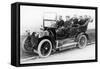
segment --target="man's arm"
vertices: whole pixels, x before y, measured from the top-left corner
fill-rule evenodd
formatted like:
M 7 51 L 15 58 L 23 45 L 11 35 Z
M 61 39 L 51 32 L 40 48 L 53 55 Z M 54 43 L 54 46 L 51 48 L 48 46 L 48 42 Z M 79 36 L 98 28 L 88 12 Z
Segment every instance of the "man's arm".
M 81 25 L 84 26 L 89 25 L 87 24 L 91 21 L 90 20 L 89 18 L 85 23 L 86 24 Z

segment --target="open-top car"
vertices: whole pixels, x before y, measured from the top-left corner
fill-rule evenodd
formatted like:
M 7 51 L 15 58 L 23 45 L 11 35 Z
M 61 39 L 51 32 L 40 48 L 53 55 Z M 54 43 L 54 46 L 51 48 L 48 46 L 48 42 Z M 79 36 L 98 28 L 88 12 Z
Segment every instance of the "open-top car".
M 67 28 L 65 27 L 61 29 L 60 30 L 60 37 L 57 31 L 59 30 L 59 27 L 58 29 L 56 25 L 57 21 L 57 14 L 54 14 L 56 15 L 52 18 L 45 18 L 44 16 L 43 20 L 43 24 L 42 28 L 39 29 L 42 31 L 38 32 L 33 32 L 31 35 L 30 32 L 27 32 L 28 34 L 23 43 L 23 47 L 24 51 L 36 53 L 41 57 L 48 57 L 51 53 L 52 52 L 59 51 L 63 49 L 75 47 L 82 48 L 86 47 L 88 38 L 88 34 L 86 33 L 88 24 L 91 20 L 89 17 L 88 20 L 82 25 L 78 25 L 78 24 L 76 25 L 72 24 L 71 26 Z M 52 14 L 48 15 L 51 16 L 51 15 Z

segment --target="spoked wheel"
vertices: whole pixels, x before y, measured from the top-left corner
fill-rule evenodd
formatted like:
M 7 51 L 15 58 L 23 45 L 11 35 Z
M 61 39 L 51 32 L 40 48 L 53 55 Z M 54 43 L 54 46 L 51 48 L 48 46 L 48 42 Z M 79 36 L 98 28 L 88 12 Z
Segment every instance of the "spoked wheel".
M 26 53 L 28 51 L 29 52 L 30 51 L 31 53 L 32 49 L 32 44 L 30 38 L 31 37 L 28 37 L 24 39 L 23 44 L 23 49 Z
M 87 37 L 85 35 L 81 35 L 78 40 L 78 48 L 85 48 L 87 44 Z
M 44 40 L 41 40 L 38 46 L 38 55 L 41 57 L 48 57 L 51 53 L 52 49 L 52 45 L 51 41 L 47 39 L 42 39 Z

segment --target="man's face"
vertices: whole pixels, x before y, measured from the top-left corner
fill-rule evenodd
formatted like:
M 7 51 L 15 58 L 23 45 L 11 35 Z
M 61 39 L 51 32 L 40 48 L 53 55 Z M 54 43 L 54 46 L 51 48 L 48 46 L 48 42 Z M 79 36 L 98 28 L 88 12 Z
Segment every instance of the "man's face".
M 74 14 L 73 19 L 77 19 L 77 15 L 75 15 Z
M 62 20 L 62 16 L 61 17 L 60 15 L 59 20 Z
M 67 15 L 66 18 L 67 21 L 70 19 Z
M 83 19 L 82 15 L 81 17 L 80 15 L 79 19 Z
M 84 18 L 88 18 L 87 15 L 84 15 Z

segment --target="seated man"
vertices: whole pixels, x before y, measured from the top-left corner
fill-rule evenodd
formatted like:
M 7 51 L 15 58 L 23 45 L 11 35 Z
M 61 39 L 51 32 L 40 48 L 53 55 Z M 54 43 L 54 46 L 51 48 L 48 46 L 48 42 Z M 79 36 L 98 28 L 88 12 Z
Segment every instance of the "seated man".
M 71 23 L 71 28 L 69 29 L 69 33 L 70 33 L 69 37 L 74 37 L 77 33 L 79 28 L 78 19 L 76 15 L 73 15 L 75 16 L 70 19 Z
M 78 21 L 78 22 L 80 26 L 79 30 L 85 32 L 87 29 L 87 27 L 89 19 L 87 17 L 83 18 L 81 15 Z
M 71 26 L 71 24 L 70 17 L 68 16 L 66 16 L 66 20 L 64 24 L 64 27 L 67 28 Z
M 85 21 L 84 25 L 85 25 L 89 22 L 93 22 L 93 18 L 92 20 L 91 16 L 84 15 L 84 23 Z
M 86 23 L 89 19 L 87 15 L 84 15 L 84 19 Z
M 80 26 L 80 30 L 84 32 L 88 29 L 87 28 L 89 22 L 93 22 L 93 20 L 90 15 L 88 18 L 85 14 L 84 18 L 78 23 L 82 26 Z
M 83 25 L 85 23 L 85 19 L 81 16 L 80 15 L 78 22 L 79 25 Z
M 62 36 L 66 35 L 67 36 L 69 32 L 71 26 L 70 17 L 68 16 L 66 16 L 66 21 L 65 21 L 63 26 L 59 28 L 58 27 L 57 33 L 60 32 L 58 33 L 62 34 Z
M 78 19 L 76 15 L 73 15 L 75 16 L 71 19 L 72 25 L 73 27 L 77 27 L 78 25 Z
M 60 17 L 59 15 L 59 19 L 56 24 L 57 28 L 56 32 L 58 36 L 62 36 L 64 34 L 62 30 L 63 26 L 64 26 L 64 22 L 61 15 Z
M 56 24 L 57 28 L 61 28 L 64 24 L 64 22 L 61 15 L 60 17 L 59 15 L 59 19 Z

